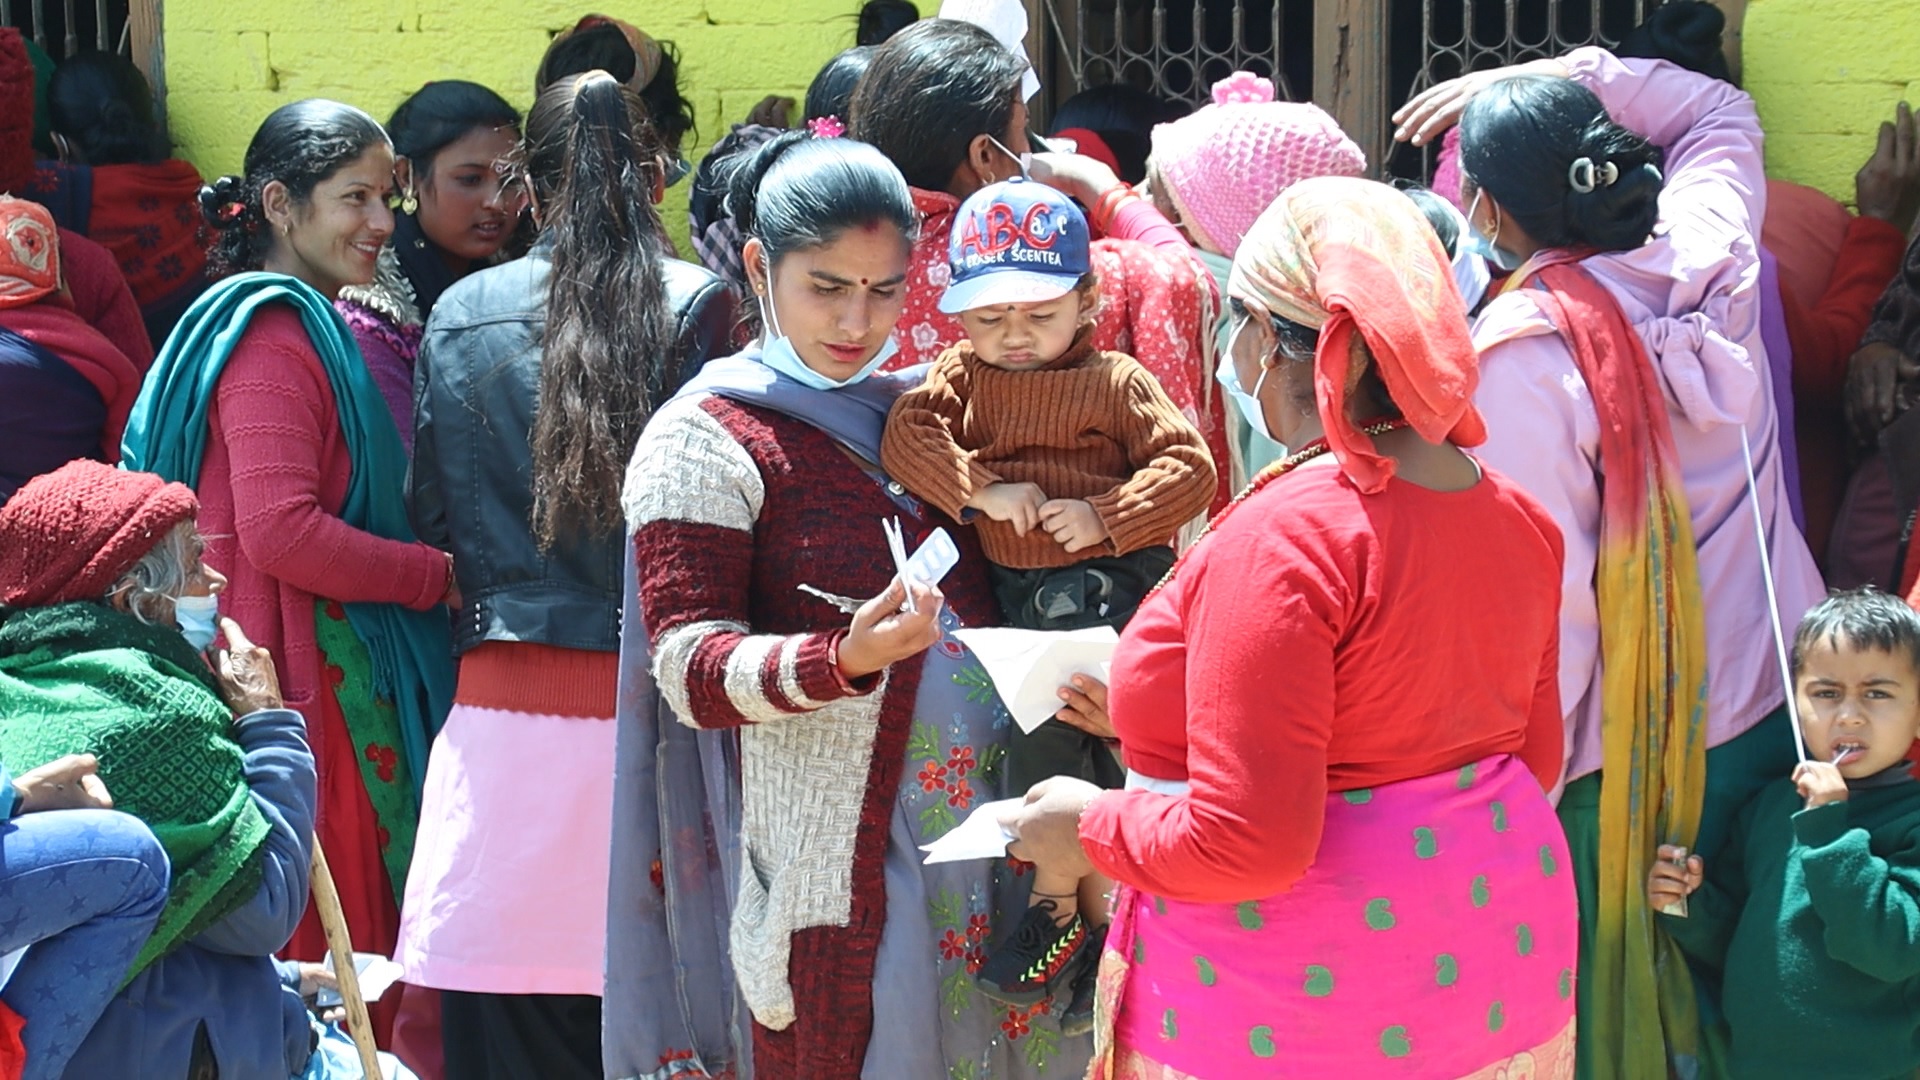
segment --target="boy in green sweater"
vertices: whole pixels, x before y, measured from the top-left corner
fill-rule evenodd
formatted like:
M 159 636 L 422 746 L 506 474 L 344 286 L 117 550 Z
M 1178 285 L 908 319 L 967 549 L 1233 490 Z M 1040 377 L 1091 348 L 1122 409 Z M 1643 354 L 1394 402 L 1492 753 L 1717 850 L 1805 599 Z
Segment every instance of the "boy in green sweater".
M 1688 916 L 1659 915 L 1660 924 L 1692 959 L 1723 974 L 1723 1002 L 1731 1032 L 1731 1075 L 1741 1078 L 1872 1080 L 1913 1077 L 1920 1060 L 1920 883 L 1920 787 L 1904 758 L 1920 734 L 1920 615 L 1897 599 L 1868 589 L 1836 594 L 1808 613 L 1796 633 L 1791 665 L 1808 759 L 1791 777 L 1761 790 L 1743 810 L 1709 877 L 1700 858 L 1663 845 L 1648 878 L 1648 902 L 1656 913 L 1688 897 Z

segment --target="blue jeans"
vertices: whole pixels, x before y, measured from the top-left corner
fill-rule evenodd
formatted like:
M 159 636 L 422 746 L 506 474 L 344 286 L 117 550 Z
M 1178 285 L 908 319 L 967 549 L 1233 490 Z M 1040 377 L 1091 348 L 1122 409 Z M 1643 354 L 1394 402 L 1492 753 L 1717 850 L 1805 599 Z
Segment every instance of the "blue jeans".
M 124 981 L 130 965 L 150 935 L 166 901 L 169 872 L 167 856 L 147 826 L 132 816 L 112 811 L 80 810 L 34 813 L 0 824 L 0 954 L 30 946 L 0 993 L 0 1000 L 26 1020 L 23 1036 L 27 1058 L 23 1080 L 57 1079 Z

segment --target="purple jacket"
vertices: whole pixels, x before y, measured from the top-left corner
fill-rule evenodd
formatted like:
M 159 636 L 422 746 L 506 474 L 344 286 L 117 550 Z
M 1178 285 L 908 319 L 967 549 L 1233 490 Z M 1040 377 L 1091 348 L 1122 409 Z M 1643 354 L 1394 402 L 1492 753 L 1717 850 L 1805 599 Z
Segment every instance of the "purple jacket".
M 1597 94 L 1615 120 L 1666 149 L 1666 181 L 1653 240 L 1633 251 L 1593 256 L 1582 263 L 1615 297 L 1646 345 L 1665 395 L 1697 547 L 1707 635 L 1709 747 L 1745 732 L 1784 701 L 1785 693 L 1768 626 L 1766 594 L 1742 449 L 1743 426 L 1750 440 L 1783 622 L 1788 635 L 1824 591 L 1820 576 L 1790 513 L 1762 331 L 1758 234 L 1765 202 L 1761 131 L 1751 98 L 1729 85 L 1657 60 L 1619 59 L 1599 48 L 1584 48 L 1564 58 L 1574 78 Z M 1599 616 L 1594 582 L 1601 506 L 1598 419 L 1567 346 L 1524 289 L 1489 302 L 1473 328 L 1482 361 L 1477 401 L 1491 433 L 1480 455 L 1539 499 L 1562 528 L 1566 546 L 1561 625 L 1561 694 L 1567 714 L 1568 781 L 1601 768 Z

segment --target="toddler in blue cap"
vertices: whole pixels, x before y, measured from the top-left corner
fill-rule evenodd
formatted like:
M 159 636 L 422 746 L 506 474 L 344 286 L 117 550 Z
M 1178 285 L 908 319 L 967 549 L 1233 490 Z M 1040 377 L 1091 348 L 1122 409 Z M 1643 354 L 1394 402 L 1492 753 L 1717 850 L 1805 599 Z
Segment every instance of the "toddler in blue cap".
M 1146 369 L 1129 356 L 1091 347 L 1099 296 L 1086 217 L 1066 196 L 1045 185 L 1017 179 L 982 187 L 959 206 L 949 244 L 949 279 L 939 307 L 958 316 L 968 335 L 934 361 L 923 385 L 898 399 L 881 446 L 884 469 L 921 499 L 977 529 L 1003 613 L 1010 626 L 1047 631 L 1122 625 L 1173 563 L 1173 538 L 1185 524 L 1208 510 L 1217 474 L 1203 439 Z M 1106 882 L 1053 874 L 1037 867 L 1031 905 L 1020 927 L 989 956 L 976 977 L 984 993 L 1011 1004 L 1029 1006 L 1065 988 L 1074 994 L 1061 1023 L 1070 1031 L 1091 1024 L 1092 983 Z M 1120 787 L 1125 773 L 1100 739 L 1053 719 L 1029 734 L 1015 733 L 1007 765 L 1010 794 L 1057 774 Z

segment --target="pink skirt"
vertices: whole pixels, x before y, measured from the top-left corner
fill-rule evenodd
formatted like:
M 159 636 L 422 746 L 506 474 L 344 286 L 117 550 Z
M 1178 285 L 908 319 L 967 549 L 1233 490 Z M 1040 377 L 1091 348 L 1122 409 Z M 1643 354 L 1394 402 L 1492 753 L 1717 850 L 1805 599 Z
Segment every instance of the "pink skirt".
M 510 994 L 602 995 L 611 854 L 614 724 L 608 719 L 538 715 L 457 704 L 434 742 L 395 956 L 410 984 L 446 990 Z
M 1122 887 L 1100 967 L 1095 1080 L 1220 1080 L 1243 1077 L 1571 1078 L 1573 1069 L 1577 911 L 1570 861 L 1560 825 L 1537 782 L 1518 760 L 1503 754 L 1442 775 L 1329 796 L 1320 850 L 1307 874 L 1287 893 L 1233 905 L 1181 903 Z

